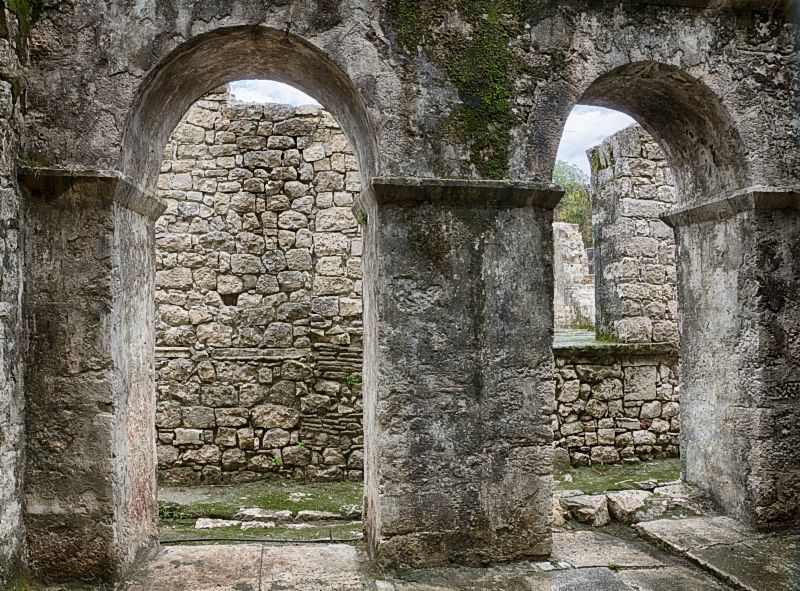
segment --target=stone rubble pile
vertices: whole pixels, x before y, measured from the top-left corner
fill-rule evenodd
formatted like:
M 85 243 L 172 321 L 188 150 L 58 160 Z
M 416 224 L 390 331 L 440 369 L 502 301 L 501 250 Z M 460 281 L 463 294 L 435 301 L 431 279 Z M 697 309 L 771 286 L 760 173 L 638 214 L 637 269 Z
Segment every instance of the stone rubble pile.
M 679 481 L 663 483 L 649 490 L 635 489 L 612 491 L 599 494 L 588 495 L 579 490 L 571 490 L 559 491 L 555 494 L 553 506 L 554 511 L 553 522 L 554 527 L 564 527 L 569 521 L 594 527 L 602 527 L 610 523 L 631 524 L 658 519 L 676 513 L 682 516 L 691 515 L 707 515 L 715 512 L 712 502 L 696 488 Z

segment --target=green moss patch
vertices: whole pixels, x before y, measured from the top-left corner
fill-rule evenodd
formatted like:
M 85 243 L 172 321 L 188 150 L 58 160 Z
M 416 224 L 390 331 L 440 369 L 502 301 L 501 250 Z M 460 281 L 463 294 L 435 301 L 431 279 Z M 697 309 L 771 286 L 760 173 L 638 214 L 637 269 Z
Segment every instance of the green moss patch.
M 256 541 L 268 539 L 273 540 L 287 540 L 302 541 L 328 539 L 350 540 L 361 537 L 362 527 L 360 523 L 342 522 L 311 524 L 313 526 L 300 529 L 291 528 L 285 525 L 278 525 L 274 527 L 243 530 L 239 527 L 229 527 L 199 530 L 194 528 L 195 520 L 162 520 L 160 527 L 160 536 L 162 541 L 171 542 L 178 542 L 190 540 L 223 540 L 215 543 L 234 543 L 251 540 Z
M 457 87 L 461 101 L 441 127 L 440 132 L 462 144 L 471 146 L 473 164 L 483 178 L 504 178 L 508 171 L 508 149 L 512 124 L 512 82 L 525 68 L 509 46 L 511 40 L 520 34 L 526 20 L 532 20 L 548 6 L 549 2 L 526 2 L 519 0 L 389 0 L 387 10 L 398 44 L 414 56 L 420 49 L 443 70 Z
M 580 490 L 587 494 L 598 494 L 606 491 L 632 489 L 637 487 L 638 482 L 653 480 L 660 483 L 677 480 L 680 476 L 680 460 L 675 458 L 630 464 L 599 465 L 575 468 L 569 467 L 557 468 L 554 473 L 556 490 Z
M 43 9 L 43 0 L 7 0 L 6 4 L 8 8 L 18 19 L 20 35 L 23 40 L 28 38 L 31 30 L 33 26 L 41 17 Z
M 361 506 L 363 493 L 362 482 L 338 482 L 302 484 L 286 480 L 269 480 L 257 482 L 230 485 L 171 487 L 161 487 L 159 491 L 159 509 L 163 517 L 183 519 L 195 519 L 201 517 L 224 519 L 231 519 L 240 508 L 258 508 L 278 510 L 289 510 L 295 512 L 302 510 L 318 510 L 338 513 L 341 506 L 346 505 Z

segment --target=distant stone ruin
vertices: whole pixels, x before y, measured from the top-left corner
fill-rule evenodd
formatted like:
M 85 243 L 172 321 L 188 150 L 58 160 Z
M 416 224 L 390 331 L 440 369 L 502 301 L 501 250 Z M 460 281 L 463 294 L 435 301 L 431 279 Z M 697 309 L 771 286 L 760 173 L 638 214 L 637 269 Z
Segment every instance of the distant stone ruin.
M 593 329 L 595 317 L 595 291 L 594 276 L 590 274 L 586 250 L 577 224 L 553 222 L 554 240 L 554 328 L 582 328 Z
M 594 259 L 596 294 L 596 332 L 624 342 L 665 342 L 674 343 L 678 342 L 676 248 L 673 230 L 659 218 L 669 211 L 677 202 L 672 174 L 664 154 L 652 137 L 636 124 L 613 135 L 587 153 L 592 166 L 591 185 L 592 219 L 595 244 Z

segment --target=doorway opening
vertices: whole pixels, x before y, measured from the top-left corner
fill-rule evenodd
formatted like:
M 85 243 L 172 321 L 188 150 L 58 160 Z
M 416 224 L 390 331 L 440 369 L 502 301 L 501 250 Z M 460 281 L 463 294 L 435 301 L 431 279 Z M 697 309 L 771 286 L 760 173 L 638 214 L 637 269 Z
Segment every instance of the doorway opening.
M 679 408 L 676 249 L 673 231 L 659 218 L 676 205 L 676 192 L 669 163 L 656 141 L 629 116 L 607 108 L 577 105 L 567 121 L 552 179 L 565 188 L 565 195 L 554 214 L 554 299 L 556 379 L 556 408 L 553 418 L 557 462 L 564 467 L 628 465 L 618 469 L 621 478 L 645 478 L 649 468 L 636 468 L 643 461 L 659 460 L 652 469 L 671 480 L 679 478 Z M 597 476 L 606 480 L 605 472 Z
M 290 85 L 268 80 L 244 80 L 214 89 L 193 103 L 174 130 L 165 148 L 156 189 L 167 209 L 156 223 L 156 429 L 162 540 L 176 542 L 187 539 L 360 539 L 363 460 L 361 373 L 363 355 L 361 228 L 351 209 L 361 190 L 361 179 L 353 149 L 333 116 L 311 97 Z

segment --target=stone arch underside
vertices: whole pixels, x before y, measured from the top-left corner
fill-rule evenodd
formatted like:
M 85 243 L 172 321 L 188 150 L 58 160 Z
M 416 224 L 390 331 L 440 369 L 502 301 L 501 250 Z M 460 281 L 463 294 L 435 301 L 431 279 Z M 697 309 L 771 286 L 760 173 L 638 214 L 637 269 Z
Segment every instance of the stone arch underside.
M 149 193 L 154 188 L 164 147 L 172 131 L 193 102 L 209 91 L 225 83 L 245 79 L 269 79 L 290 84 L 318 100 L 338 121 L 356 153 L 362 176 L 367 180 L 377 173 L 378 165 L 376 138 L 361 97 L 347 76 L 323 51 L 297 36 L 263 26 L 241 26 L 220 29 L 201 35 L 173 50 L 143 81 L 127 122 L 122 142 L 121 171 L 136 187 Z
M 578 103 L 614 109 L 630 115 L 655 138 L 665 152 L 675 175 L 679 202 L 684 205 L 695 204 L 729 194 L 747 185 L 748 176 L 746 161 L 738 132 L 720 99 L 703 83 L 678 67 L 656 62 L 636 62 L 614 68 L 595 79 L 579 98 Z
M 676 66 L 649 61 L 618 66 L 593 79 L 575 102 L 611 108 L 629 114 L 654 137 L 666 154 L 676 182 L 678 205 L 661 219 L 674 228 L 676 238 L 680 340 L 681 437 L 682 477 L 710 493 L 728 515 L 762 528 L 796 519 L 797 504 L 786 491 L 797 491 L 795 432 L 779 440 L 752 436 L 755 431 L 776 432 L 779 424 L 796 423 L 796 409 L 783 395 L 796 382 L 800 366 L 799 354 L 774 346 L 797 326 L 797 306 L 790 294 L 797 288 L 792 264 L 785 255 L 766 278 L 757 261 L 775 251 L 777 242 L 790 249 L 797 240 L 798 190 L 784 187 L 778 175 L 771 186 L 760 177 L 758 186 L 753 186 L 750 156 L 746 147 L 758 141 L 770 143 L 769 132 L 757 132 L 745 142 L 737 128 L 741 113 L 734 120 L 722 100 L 709 86 Z M 764 283 L 781 284 L 773 288 L 781 302 L 778 306 L 753 287 Z M 769 357 L 770 367 L 762 365 Z

